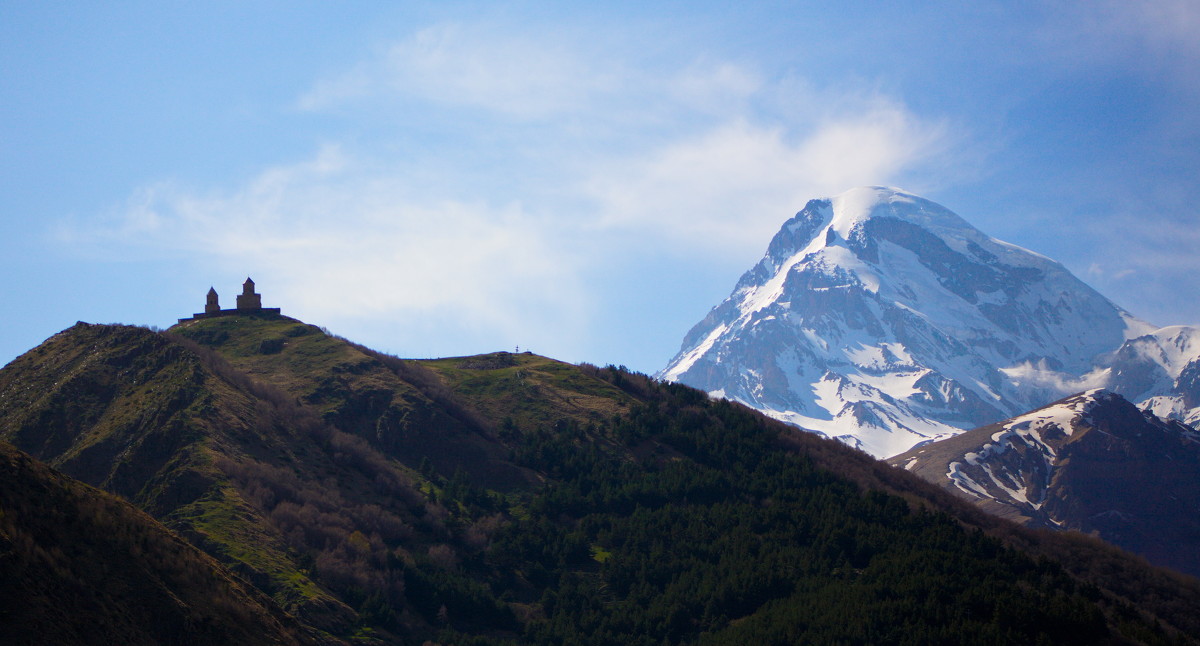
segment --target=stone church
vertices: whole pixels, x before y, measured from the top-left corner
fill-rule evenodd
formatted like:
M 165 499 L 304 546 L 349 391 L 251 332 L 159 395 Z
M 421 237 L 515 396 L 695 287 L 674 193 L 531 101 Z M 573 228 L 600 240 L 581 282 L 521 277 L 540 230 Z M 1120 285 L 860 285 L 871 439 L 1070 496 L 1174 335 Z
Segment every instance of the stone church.
M 265 315 L 269 316 L 280 315 L 280 308 L 262 308 L 261 294 L 255 293 L 255 282 L 248 277 L 243 285 L 243 292 L 236 296 L 236 309 L 221 309 L 218 294 L 212 286 L 207 294 L 204 312 L 195 314 L 191 318 L 179 319 L 180 323 L 192 320 L 233 315 Z

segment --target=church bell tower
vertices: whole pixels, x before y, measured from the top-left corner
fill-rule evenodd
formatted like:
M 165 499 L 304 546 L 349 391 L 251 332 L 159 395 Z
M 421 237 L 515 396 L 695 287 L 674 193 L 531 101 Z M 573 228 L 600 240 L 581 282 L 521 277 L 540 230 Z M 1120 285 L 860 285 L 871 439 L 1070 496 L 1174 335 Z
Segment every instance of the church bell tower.
M 211 287 L 207 295 L 205 309 L 205 314 L 214 314 L 220 312 L 220 306 L 218 300 L 218 295 L 215 288 Z
M 247 310 L 262 310 L 261 299 L 261 295 L 255 293 L 255 283 L 248 277 L 243 286 L 243 292 L 236 297 L 236 309 L 242 311 Z

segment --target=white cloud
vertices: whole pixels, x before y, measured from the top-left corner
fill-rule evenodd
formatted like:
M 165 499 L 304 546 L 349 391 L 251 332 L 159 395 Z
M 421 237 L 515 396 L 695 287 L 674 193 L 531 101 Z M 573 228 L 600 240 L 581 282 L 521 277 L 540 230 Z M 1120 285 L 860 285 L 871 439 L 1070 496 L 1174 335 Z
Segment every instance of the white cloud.
M 486 171 L 526 190 L 519 198 L 574 222 L 574 229 L 604 229 L 656 239 L 678 251 L 699 246 L 705 253 L 744 258 L 748 249 L 759 250 L 782 222 L 809 199 L 839 193 L 856 185 L 901 183 L 924 165 L 946 166 L 934 158 L 952 152 L 957 135 L 943 122 L 921 118 L 893 98 L 859 87 L 818 89 L 791 74 L 772 80 L 751 66 L 700 56 L 679 68 L 649 59 L 627 64 L 628 52 L 610 52 L 595 41 L 586 45 L 544 33 L 502 34 L 478 24 L 445 24 L 426 28 L 390 46 L 346 74 L 318 84 L 300 103 L 314 109 L 327 109 L 340 101 L 391 100 L 416 97 L 438 106 L 468 107 L 484 111 L 464 127 L 481 134 L 466 141 L 467 146 L 504 139 L 503 167 Z M 539 119 L 536 132 L 516 129 L 525 139 L 511 140 L 495 132 L 513 132 L 513 120 Z M 455 153 L 428 148 L 420 153 L 434 158 Z
M 674 101 L 692 110 L 723 115 L 746 110 L 748 101 L 764 89 L 765 82 L 758 73 L 743 66 L 727 62 L 712 62 L 693 65 L 677 73 L 664 85 Z
M 496 205 L 414 197 L 417 192 L 394 177 L 365 171 L 336 148 L 326 148 L 309 161 L 267 169 L 234 192 L 203 194 L 165 182 L 138 190 L 123 209 L 105 221 L 60 227 L 60 238 L 74 244 L 121 255 L 173 256 L 194 264 L 237 274 L 252 271 L 260 284 L 271 285 L 272 297 L 313 319 L 334 323 L 351 318 L 415 319 L 499 343 L 502 339 L 538 337 L 553 343 L 584 327 L 589 304 L 578 284 L 579 261 L 557 243 L 554 225 L 535 218 L 516 204 Z
M 598 169 L 582 189 L 600 202 L 601 224 L 646 231 L 677 243 L 702 246 L 707 253 L 725 247 L 728 253 L 742 254 L 747 248 L 760 249 L 783 221 L 809 199 L 832 195 L 862 184 L 892 184 L 935 155 L 947 152 L 954 142 L 945 125 L 919 119 L 899 104 L 876 98 L 853 113 L 832 115 L 813 125 L 805 134 L 798 137 L 782 126 L 767 127 L 739 119 L 698 135 L 676 141 L 639 159 L 623 158 Z
M 1089 277 L 1096 280 L 1120 280 L 1137 274 L 1136 270 L 1129 268 L 1115 268 L 1102 265 L 1097 262 L 1093 262 L 1088 267 L 1086 272 Z
M 1136 315 L 1160 325 L 1200 324 L 1200 293 L 1195 278 L 1200 272 L 1200 258 L 1195 251 L 1200 244 L 1200 230 L 1185 216 L 1183 221 L 1173 222 L 1162 214 L 1139 209 L 1130 209 L 1094 218 L 1090 225 L 1076 230 L 1074 234 L 1084 239 L 1086 252 L 1078 259 L 1081 264 L 1093 258 L 1085 270 L 1088 278 L 1099 291 Z

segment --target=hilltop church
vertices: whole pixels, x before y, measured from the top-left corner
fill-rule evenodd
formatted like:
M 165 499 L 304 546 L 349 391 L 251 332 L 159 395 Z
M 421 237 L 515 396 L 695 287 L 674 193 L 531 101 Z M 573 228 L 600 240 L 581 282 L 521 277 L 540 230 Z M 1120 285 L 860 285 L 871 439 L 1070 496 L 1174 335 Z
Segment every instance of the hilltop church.
M 243 292 L 236 297 L 236 309 L 221 309 L 217 292 L 212 286 L 207 294 L 204 312 L 195 314 L 190 318 L 179 319 L 180 323 L 192 320 L 234 315 L 279 315 L 281 312 L 280 308 L 262 308 L 261 295 L 255 292 L 255 283 L 248 277 L 243 285 Z

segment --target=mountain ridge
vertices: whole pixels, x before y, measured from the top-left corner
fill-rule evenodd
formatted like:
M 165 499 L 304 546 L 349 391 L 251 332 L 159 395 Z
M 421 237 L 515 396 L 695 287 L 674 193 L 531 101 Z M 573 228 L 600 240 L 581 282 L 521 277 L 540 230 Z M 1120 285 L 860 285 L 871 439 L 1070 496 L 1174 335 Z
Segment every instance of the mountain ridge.
M 1200 574 L 1200 561 L 1195 552 L 1200 525 L 1195 519 L 1200 505 L 1200 433 L 1176 420 L 1164 420 L 1148 411 L 1141 411 L 1119 394 L 1096 388 L 999 423 L 974 429 L 950 439 L 916 448 L 892 458 L 889 463 L 909 470 L 994 514 L 1031 525 L 1094 534 L 1157 563 L 1195 576 Z
M 812 200 L 774 235 L 762 260 L 740 278 L 732 293 L 686 335 L 679 352 L 658 375 L 745 403 L 778 419 L 843 441 L 881 457 L 1012 416 L 1096 384 L 1122 391 L 1120 359 L 1151 361 L 1136 349 L 1137 339 L 1158 334 L 1153 326 L 1130 315 L 1047 257 L 989 237 L 943 206 L 894 188 L 864 186 L 831 198 Z M 1177 398 L 1159 403 L 1186 418 L 1175 385 L 1164 389 Z

